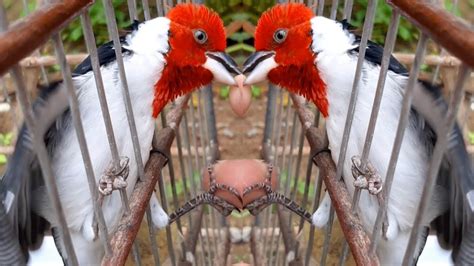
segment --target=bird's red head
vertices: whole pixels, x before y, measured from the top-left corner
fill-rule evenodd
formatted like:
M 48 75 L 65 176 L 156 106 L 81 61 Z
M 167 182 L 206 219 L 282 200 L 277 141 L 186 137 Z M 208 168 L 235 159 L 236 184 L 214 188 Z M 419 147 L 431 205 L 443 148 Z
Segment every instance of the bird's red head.
M 297 93 L 313 101 L 324 116 L 328 116 L 328 104 L 326 96 L 326 87 L 315 65 L 315 54 L 311 51 L 312 37 L 311 24 L 310 20 L 314 15 L 311 9 L 302 4 L 291 3 L 278 5 L 263 13 L 258 22 L 255 33 L 255 47 L 257 52 L 250 56 L 244 64 L 244 73 L 248 73 L 248 77 L 246 81 L 249 84 L 259 82 L 266 79 L 293 92 Z
M 162 76 L 155 85 L 155 96 L 153 104 L 153 115 L 155 118 L 167 103 L 177 97 L 209 83 L 214 80 L 231 85 L 235 85 L 235 82 L 231 74 L 241 74 L 235 63 L 224 51 L 226 47 L 226 37 L 224 25 L 218 14 L 202 5 L 190 4 L 180 4 L 170 10 L 167 16 L 170 21 L 169 32 L 169 42 L 170 50 L 166 55 L 166 66 L 163 70 Z

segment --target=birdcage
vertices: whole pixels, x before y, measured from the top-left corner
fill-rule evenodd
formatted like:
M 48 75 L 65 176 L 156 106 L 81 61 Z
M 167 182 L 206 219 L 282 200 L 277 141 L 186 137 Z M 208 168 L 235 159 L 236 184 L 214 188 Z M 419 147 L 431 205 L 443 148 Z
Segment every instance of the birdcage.
M 381 204 L 373 231 L 365 231 L 356 212 L 360 194 L 368 192 L 358 188 L 352 198 L 341 178 L 345 157 L 358 93 L 366 45 L 372 34 L 377 0 L 368 0 L 361 37 L 361 46 L 342 143 L 341 155 L 336 166 L 329 154 L 321 151 L 328 149 L 323 120 L 315 107 L 300 97 L 270 84 L 264 99 L 266 107 L 260 118 L 262 123 L 260 148 L 262 160 L 278 168 L 279 192 L 305 209 L 315 211 L 320 204 L 321 191 L 328 190 L 332 204 L 328 224 L 321 231 L 281 205 L 270 205 L 254 218 L 244 215 L 226 218 L 211 206 L 201 205 L 161 231 L 152 226 L 150 199 L 156 187 L 160 204 L 167 213 L 171 213 L 203 191 L 201 182 L 208 165 L 220 159 L 226 148 L 218 139 L 224 135 L 218 126 L 219 116 L 215 111 L 213 91 L 210 85 L 170 103 L 157 121 L 151 154 L 147 163 L 142 160 L 120 45 L 117 11 L 112 0 L 96 1 L 102 2 L 109 38 L 115 47 L 119 76 L 130 133 L 138 168 L 139 179 L 129 197 L 123 188 L 120 192 L 124 213 L 113 233 L 107 228 L 100 204 L 102 198 L 97 181 L 102 173 L 93 173 L 90 153 L 94 152 L 85 136 L 76 94 L 72 81 L 71 66 L 81 62 L 87 54 L 70 54 L 63 44 L 61 30 L 75 19 L 80 21 L 86 46 L 91 59 L 102 116 L 112 157 L 110 169 L 112 178 L 118 178 L 126 160 L 118 153 L 99 64 L 94 31 L 90 15 L 93 0 L 42 1 L 33 11 L 26 0 L 21 3 L 12 2 L 24 11 L 17 17 L 8 17 L 3 2 L 0 6 L 0 69 L 3 93 L 3 111 L 13 122 L 11 128 L 18 130 L 22 119 L 32 132 L 31 146 L 38 159 L 64 242 L 67 264 L 78 265 L 61 205 L 47 150 L 42 137 L 45 129 L 37 122 L 39 113 L 34 113 L 31 103 L 38 93 L 35 89 L 38 83 L 49 84 L 48 73 L 59 70 L 67 88 L 64 97 L 58 99 L 58 105 L 70 110 L 86 173 L 94 205 L 94 218 L 105 253 L 102 264 L 107 265 L 135 264 L 140 265 L 229 265 L 240 261 L 257 265 L 315 265 L 338 264 L 379 265 L 375 252 L 387 204 Z M 474 35 L 472 29 L 439 3 L 417 0 L 390 0 L 391 14 L 387 29 L 381 68 L 363 154 L 358 154 L 362 170 L 367 166 L 390 56 L 394 51 L 400 19 L 405 18 L 420 31 L 416 54 L 395 53 L 395 57 L 411 69 L 394 144 L 386 150 L 391 153 L 389 170 L 385 177 L 382 192 L 385 197 L 389 195 L 414 93 L 413 87 L 422 67 L 434 68 L 433 81 L 438 81 L 440 73 L 451 73 L 443 76 L 444 92 L 451 99 L 440 130 L 430 166 L 430 175 L 421 196 L 421 201 L 404 260 L 404 264 L 410 264 L 422 217 L 431 195 L 441 159 L 448 145 L 448 134 L 457 118 L 464 129 L 470 116 L 472 81 L 470 69 L 474 64 Z M 0 260 L 4 265 L 25 263 L 16 238 L 5 218 L 5 206 L 0 204 L 1 217 Z M 128 0 L 127 7 L 129 21 L 165 15 L 171 6 L 184 1 L 140 1 Z M 353 0 L 345 0 L 343 4 L 336 0 L 330 3 L 320 0 L 306 3 L 316 14 L 351 21 Z M 466 243 L 460 252 L 461 261 L 472 261 L 472 243 Z M 40 48 L 48 42 L 57 56 L 47 56 Z M 435 45 L 442 51 L 436 55 L 426 55 L 427 45 Z M 241 246 L 246 246 L 252 255 L 233 256 Z M 13 145 L 0 148 L 3 154 L 13 154 Z M 472 201 L 472 193 L 467 191 L 462 195 L 466 202 Z M 245 29 L 252 34 L 253 27 L 246 24 Z M 459 2 L 454 0 L 451 7 L 454 11 Z M 467 210 L 469 218 L 473 208 Z M 244 217 L 244 222 L 235 222 Z

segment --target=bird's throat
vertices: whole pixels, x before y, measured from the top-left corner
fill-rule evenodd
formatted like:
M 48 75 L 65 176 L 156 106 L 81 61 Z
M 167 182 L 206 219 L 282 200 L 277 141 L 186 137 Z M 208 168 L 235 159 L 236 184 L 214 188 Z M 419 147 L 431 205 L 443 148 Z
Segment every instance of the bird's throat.
M 210 83 L 213 78 L 212 73 L 206 69 L 200 66 L 179 66 L 168 64 L 163 70 L 161 77 L 155 85 L 154 89 L 155 89 L 153 104 L 153 117 L 156 118 L 169 101 L 173 100 L 177 97 L 190 92 L 193 90 Z
M 307 100 L 312 100 L 324 117 L 328 117 L 329 105 L 327 98 L 326 84 L 325 84 L 320 75 L 318 70 L 314 64 L 310 63 L 302 65 L 293 65 L 279 66 L 269 72 L 268 77 L 271 82 L 287 89 L 291 92 L 304 96 Z

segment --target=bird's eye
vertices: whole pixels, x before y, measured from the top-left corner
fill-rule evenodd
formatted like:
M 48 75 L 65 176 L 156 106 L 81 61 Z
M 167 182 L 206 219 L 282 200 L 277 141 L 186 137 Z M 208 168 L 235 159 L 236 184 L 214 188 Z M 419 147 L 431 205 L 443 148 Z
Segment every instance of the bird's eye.
M 199 29 L 194 31 L 194 39 L 200 44 L 204 44 L 207 40 L 208 39 L 207 35 L 203 30 Z
M 285 29 L 278 29 L 274 34 L 273 38 L 275 42 L 280 43 L 284 42 L 287 36 L 288 31 Z

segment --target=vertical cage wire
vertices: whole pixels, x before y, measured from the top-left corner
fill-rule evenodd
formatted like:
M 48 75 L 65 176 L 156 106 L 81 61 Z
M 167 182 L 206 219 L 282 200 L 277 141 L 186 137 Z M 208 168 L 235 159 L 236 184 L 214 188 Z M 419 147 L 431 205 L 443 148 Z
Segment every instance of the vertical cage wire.
M 45 85 L 49 86 L 50 84 L 47 74 L 46 67 L 45 69 L 44 64 L 41 63 L 39 67 L 40 67 L 41 75 L 45 84 Z M 27 0 L 22 0 L 24 15 L 26 16 L 30 14 L 30 13 Z M 38 57 L 41 56 L 40 49 L 36 49 L 33 53 L 33 55 Z
M 383 218 L 382 214 L 386 211 L 388 204 L 391 188 L 398 159 L 406 127 L 408 125 L 414 87 L 417 81 L 421 63 L 423 61 L 427 44 L 427 36 L 423 33 L 422 33 L 418 42 L 415 59 L 414 63 L 411 70 L 408 82 L 406 86 L 404 98 L 403 99 L 402 108 L 395 138 L 384 184 L 383 195 L 385 198 L 385 202 L 383 207 L 379 209 L 376 220 L 376 224 L 379 228 Z M 371 251 L 374 252 L 376 245 L 378 232 L 374 233 L 375 237 L 371 245 Z
M 433 193 L 437 175 L 446 149 L 447 148 L 451 131 L 456 122 L 456 118 L 463 96 L 464 86 L 471 71 L 466 65 L 463 65 L 459 72 L 454 93 L 451 98 L 447 112 L 445 116 L 444 123 L 441 128 L 433 153 L 428 173 L 428 178 L 425 183 L 421 197 L 417 214 L 416 215 L 409 241 L 403 261 L 406 266 L 412 263 L 414 251 L 415 250 L 421 227 L 422 220 L 427 210 L 429 202 Z
M 197 110 L 196 108 L 198 118 L 197 122 L 199 126 L 199 142 L 202 152 L 202 157 L 200 161 L 201 163 L 199 169 L 207 169 L 207 163 L 206 140 L 205 125 L 203 117 L 201 97 L 201 93 L 202 92 L 198 91 L 195 93 L 197 101 Z M 208 212 L 203 216 L 205 229 L 209 246 L 208 245 L 209 254 L 209 258 L 212 263 L 213 259 L 213 255 L 217 255 L 211 251 L 212 246 L 214 246 L 214 251 L 218 250 L 217 249 L 217 243 L 215 237 L 211 236 L 211 232 L 213 233 L 214 227 L 211 226 L 212 222 L 209 218 L 210 218 L 209 212 L 212 212 L 212 206 L 207 207 Z
M 10 72 L 15 84 L 17 93 L 17 99 L 24 115 L 25 122 L 30 134 L 34 150 L 38 157 L 42 173 L 45 179 L 45 185 L 57 219 L 59 230 L 63 237 L 63 244 L 68 255 L 67 262 L 72 265 L 76 265 L 78 264 L 76 255 L 73 246 L 70 234 L 64 214 L 62 206 L 59 199 L 59 195 L 51 164 L 45 144 L 34 120 L 34 116 L 28 94 L 26 90 L 22 75 L 21 70 L 18 66 L 14 66 Z M 0 2 L 0 32 L 3 32 L 7 30 L 8 26 L 5 9 L 4 10 L 3 2 Z
M 281 172 L 286 173 L 286 179 L 284 183 L 283 193 L 286 195 L 288 194 L 290 183 L 290 179 L 297 177 L 292 176 L 293 152 L 294 148 L 297 134 L 296 132 L 299 125 L 296 120 L 296 113 L 290 106 L 290 101 L 288 95 L 288 101 L 287 110 L 291 109 L 291 113 L 287 111 L 286 119 L 287 129 L 289 126 L 288 124 L 290 115 L 292 118 L 291 122 L 292 128 L 289 138 L 290 142 L 289 152 L 286 164 L 283 160 L 285 153 L 282 154 L 282 161 L 280 165 L 286 170 Z M 279 234 L 276 238 L 276 256 L 273 258 L 277 259 L 279 251 L 279 246 L 282 234 Z M 288 223 L 285 221 L 280 221 L 280 226 L 284 222 L 284 226 L 292 226 L 288 219 Z M 280 184 L 283 184 L 282 173 L 280 173 Z M 272 248 L 274 234 L 272 234 L 272 240 L 270 244 L 270 248 Z M 287 138 L 288 131 L 285 131 L 285 138 Z M 288 144 L 284 143 L 283 145 L 285 146 Z
M 441 62 L 439 62 L 436 66 L 431 83 L 434 85 L 438 79 L 441 68 Z M 450 11 L 450 13 L 454 15 L 458 7 L 458 0 L 452 0 L 451 3 L 452 3 L 452 7 Z M 441 51 L 440 52 L 440 56 L 444 56 L 447 54 L 446 50 L 442 47 L 440 47 Z
M 284 183 L 282 178 L 284 172 L 289 168 L 285 168 L 284 162 L 286 155 L 286 148 L 290 139 L 292 140 L 292 137 L 289 136 L 289 126 L 290 108 L 287 107 L 285 111 L 285 119 L 277 119 L 277 121 L 284 121 L 277 127 L 276 140 L 276 145 L 274 151 L 274 164 L 279 166 L 279 191 L 285 191 L 286 187 L 283 188 Z M 277 225 L 277 219 L 272 219 L 271 228 L 270 240 L 269 245 L 269 251 L 268 255 L 270 265 L 273 257 L 272 255 L 274 251 L 273 249 L 273 245 L 275 241 L 275 237 Z M 284 102 L 285 97 L 289 97 L 287 93 L 280 89 L 281 95 L 279 104 L 282 115 L 284 107 L 283 101 Z M 283 146 L 280 146 L 281 138 L 281 131 L 283 131 L 283 138 L 284 136 Z M 289 176 L 287 175 L 285 180 L 289 180 Z M 279 242 L 279 237 L 277 237 L 276 241 Z M 280 155 L 280 148 L 282 148 L 281 151 L 281 158 Z M 278 247 L 276 251 L 278 254 Z M 266 246 L 264 245 L 264 251 Z M 290 152 L 292 148 L 291 146 Z
M 144 13 L 144 16 L 145 20 L 150 20 L 151 18 L 151 14 L 148 0 L 142 0 L 142 4 Z
M 350 24 L 352 11 L 353 5 L 353 0 L 345 0 L 344 3 L 343 19 L 346 19 Z
M 152 215 L 150 203 L 149 204 L 146 209 L 145 213 L 147 226 L 148 228 L 148 237 L 150 242 L 150 246 L 155 266 L 157 266 L 161 265 L 161 261 L 159 253 L 158 246 L 156 239 L 156 230 L 154 224 L 152 220 Z M 144 15 L 145 20 L 150 20 L 151 18 L 150 10 L 148 0 L 142 0 Z M 151 197 L 156 197 L 156 193 L 152 193 Z
M 380 68 L 379 78 L 377 84 L 371 115 L 362 153 L 361 158 L 361 166 L 363 170 L 367 164 L 376 125 L 381 103 L 390 60 L 395 44 L 400 15 L 398 10 L 393 9 L 389 27 L 386 38 L 383 55 Z M 348 247 L 346 242 L 343 249 L 343 256 L 341 257 L 340 266 L 344 262 L 348 252 Z M 374 246 L 375 238 L 378 232 L 379 231 L 374 230 L 371 241 Z M 356 202 L 353 202 L 352 209 L 355 210 Z
M 314 8 L 317 8 L 317 14 L 318 16 L 322 16 L 324 12 L 325 0 L 318 0 L 318 3 L 316 7 Z
M 269 240 L 272 241 L 273 239 L 273 235 L 275 231 L 276 222 L 274 218 L 270 223 L 270 218 L 272 214 L 272 207 L 268 207 L 265 216 L 264 231 L 261 233 L 265 233 L 264 238 L 264 242 L 262 254 L 264 255 L 266 254 L 267 244 Z M 278 150 L 281 139 L 280 133 L 281 127 L 281 123 L 274 123 L 273 128 L 274 133 L 273 134 L 273 143 L 275 143 L 271 150 L 269 157 L 273 159 L 273 164 L 277 164 L 278 160 Z M 279 101 L 277 104 L 278 112 L 275 114 L 277 118 L 273 121 L 282 121 L 281 117 L 283 112 L 283 96 L 284 94 L 282 90 L 278 88 L 279 97 Z M 269 230 L 271 225 L 271 234 L 268 236 Z
M 194 164 L 193 179 L 195 174 L 200 177 L 202 177 L 200 170 L 202 169 L 200 166 L 199 150 L 198 145 L 196 125 L 194 107 L 193 98 L 191 95 L 191 105 L 188 111 L 189 115 L 189 121 L 191 124 L 190 129 L 191 127 L 190 143 L 192 144 L 194 152 L 190 151 L 189 155 L 193 160 Z M 201 225 L 204 226 L 205 234 L 203 235 L 201 229 L 199 234 L 201 243 L 202 252 L 202 256 L 205 262 L 207 258 L 207 263 L 211 263 L 210 257 L 205 255 L 210 253 L 210 244 L 209 235 L 207 230 L 207 224 L 204 218 Z M 202 190 L 201 183 L 197 184 L 196 185 L 200 193 Z M 188 128 L 189 126 L 187 123 L 186 125 Z M 191 155 L 194 153 L 194 156 Z M 201 180 L 201 178 L 198 179 Z
M 175 251 L 173 243 L 172 231 L 170 225 L 165 228 L 166 233 L 167 247 L 169 255 L 170 260 L 172 265 L 176 265 L 176 260 Z M 166 170 L 162 168 L 161 173 L 161 178 L 158 179 L 158 186 L 160 193 L 160 198 L 163 210 L 168 213 L 168 201 L 165 188 L 164 181 L 164 176 L 163 172 Z M 164 129 L 167 125 L 166 116 L 166 111 L 165 109 L 160 112 L 162 126 Z M 155 139 L 156 135 L 156 133 L 154 137 Z
M 377 0 L 369 0 L 364 23 L 362 36 L 359 47 L 359 54 L 353 83 L 351 96 L 346 118 L 346 122 L 344 128 L 343 137 L 341 143 L 341 149 L 337 163 L 336 178 L 342 177 L 342 173 L 345 161 L 350 134 L 351 129 L 359 90 L 359 83 L 361 76 L 363 63 L 364 63 L 367 44 L 372 31 L 375 14 L 375 9 L 377 4 Z M 325 265 L 329 248 L 329 240 L 331 236 L 332 225 L 334 218 L 334 208 L 331 206 L 328 224 L 326 229 L 323 251 L 321 259 L 321 265 Z M 360 195 L 360 190 L 356 188 L 353 197 L 353 207 L 357 206 Z
M 350 101 L 346 117 L 346 122 L 344 128 L 343 137 L 341 143 L 341 149 L 337 163 L 337 167 L 336 178 L 341 178 L 344 165 L 347 153 L 347 149 L 350 137 L 355 110 L 360 87 L 359 84 L 361 77 L 363 65 L 365 60 L 365 56 L 368 40 L 372 30 L 374 22 L 375 12 L 377 0 L 369 0 L 364 23 L 362 36 L 359 47 L 359 55 L 355 72 Z M 360 190 L 356 188 L 354 192 L 353 201 L 353 206 L 357 206 L 360 195 Z
M 98 191 L 96 185 L 95 173 L 93 171 L 93 167 L 88 148 L 82 121 L 79 108 L 79 103 L 73 83 L 71 72 L 66 60 L 64 49 L 62 41 L 59 35 L 53 35 L 52 40 L 57 59 L 61 67 L 62 76 L 68 92 L 70 109 L 75 130 L 82 156 L 89 187 L 91 194 L 93 207 L 96 221 L 100 227 L 101 233 L 99 234 L 105 248 L 107 254 L 111 254 L 110 246 L 107 240 L 107 229 L 101 207 L 98 201 Z
M 134 20 L 138 20 L 137 7 L 137 5 L 136 0 L 127 0 L 127 1 L 129 16 L 131 23 L 135 22 L 134 21 Z
M 332 0 L 332 3 L 330 13 L 330 18 L 334 20 L 335 18 L 336 20 L 337 15 L 337 11 L 339 3 L 339 0 Z
M 212 154 L 211 137 L 212 131 L 209 119 L 211 119 L 214 110 L 207 106 L 212 100 L 212 89 L 211 85 L 209 85 L 198 91 L 200 111 L 200 123 L 202 130 L 201 135 L 204 135 L 203 140 L 203 150 L 204 166 L 211 164 L 214 159 Z M 218 247 L 218 240 L 220 240 L 222 236 L 221 232 L 220 227 L 217 223 L 217 218 L 222 215 L 215 212 L 214 208 L 210 207 L 210 211 L 209 215 L 210 223 L 212 230 L 212 237 L 214 242 L 215 262 L 220 258 L 217 258 L 219 248 Z

